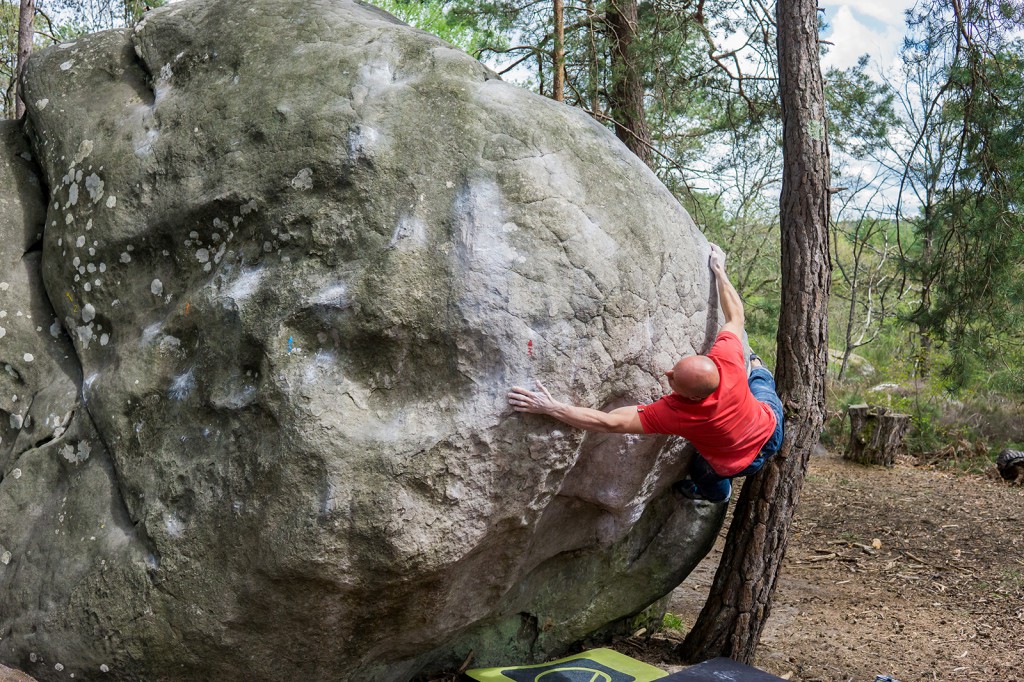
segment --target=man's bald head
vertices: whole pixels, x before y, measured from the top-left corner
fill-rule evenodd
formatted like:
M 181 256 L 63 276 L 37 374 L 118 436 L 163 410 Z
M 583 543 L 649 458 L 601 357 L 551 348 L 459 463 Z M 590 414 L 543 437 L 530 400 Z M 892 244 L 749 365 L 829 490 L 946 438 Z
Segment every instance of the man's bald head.
M 693 400 L 701 400 L 711 394 L 718 388 L 720 381 L 719 369 L 710 358 L 704 355 L 697 355 L 684 358 L 675 364 L 672 370 L 666 372 L 670 386 L 674 392 L 685 398 Z

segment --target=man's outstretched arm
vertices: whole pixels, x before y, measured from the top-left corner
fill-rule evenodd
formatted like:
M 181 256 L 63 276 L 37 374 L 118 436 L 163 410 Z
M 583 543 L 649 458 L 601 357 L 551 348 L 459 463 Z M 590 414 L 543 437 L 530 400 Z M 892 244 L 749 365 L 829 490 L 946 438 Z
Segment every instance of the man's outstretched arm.
M 606 412 L 559 402 L 553 399 L 547 389 L 538 380 L 536 392 L 519 387 L 513 387 L 508 394 L 508 401 L 515 411 L 549 415 L 573 427 L 598 432 L 644 434 L 636 406 L 622 407 L 610 412 Z
M 719 302 L 725 319 L 724 329 L 732 332 L 742 339 L 744 330 L 745 320 L 743 302 L 726 274 L 725 265 L 726 256 L 722 249 L 715 244 L 711 244 L 711 253 L 709 261 L 710 266 L 715 276 L 717 285 Z

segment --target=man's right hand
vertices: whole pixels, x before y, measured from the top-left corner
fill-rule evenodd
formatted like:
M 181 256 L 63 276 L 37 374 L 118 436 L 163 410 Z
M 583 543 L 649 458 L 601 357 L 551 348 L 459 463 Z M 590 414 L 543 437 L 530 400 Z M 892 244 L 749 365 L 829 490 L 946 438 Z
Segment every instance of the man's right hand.
M 581 407 L 555 401 L 541 382 L 536 381 L 537 392 L 519 387 L 511 388 L 507 397 L 509 403 L 516 412 L 522 412 L 549 415 L 571 426 L 597 432 L 641 434 L 645 433 L 636 406 L 622 407 L 607 413 L 589 408 Z
M 709 259 L 709 264 L 712 270 L 717 274 L 725 272 L 725 268 L 726 254 L 719 246 L 710 242 L 711 252 Z
M 519 387 L 513 387 L 508 394 L 508 402 L 515 411 L 539 414 L 552 414 L 555 410 L 563 405 L 554 399 L 540 381 L 536 381 L 537 391 L 532 391 Z

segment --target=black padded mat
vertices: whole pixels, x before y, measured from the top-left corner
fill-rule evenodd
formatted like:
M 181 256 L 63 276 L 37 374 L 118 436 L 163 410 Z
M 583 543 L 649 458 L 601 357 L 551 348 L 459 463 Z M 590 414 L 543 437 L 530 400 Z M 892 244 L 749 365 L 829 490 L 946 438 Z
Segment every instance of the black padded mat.
M 780 682 L 784 679 L 761 670 L 739 663 L 731 659 L 722 657 L 707 661 L 660 679 L 658 682 Z

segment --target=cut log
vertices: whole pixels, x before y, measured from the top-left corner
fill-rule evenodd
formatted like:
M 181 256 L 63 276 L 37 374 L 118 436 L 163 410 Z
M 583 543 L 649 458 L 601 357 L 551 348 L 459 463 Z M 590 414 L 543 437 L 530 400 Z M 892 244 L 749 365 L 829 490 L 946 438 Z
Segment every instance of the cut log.
M 851 405 L 848 410 L 851 427 L 850 439 L 843 455 L 845 459 L 864 464 L 878 464 L 892 467 L 896 454 L 906 454 L 905 437 L 910 425 L 910 415 L 893 412 L 883 406 Z

